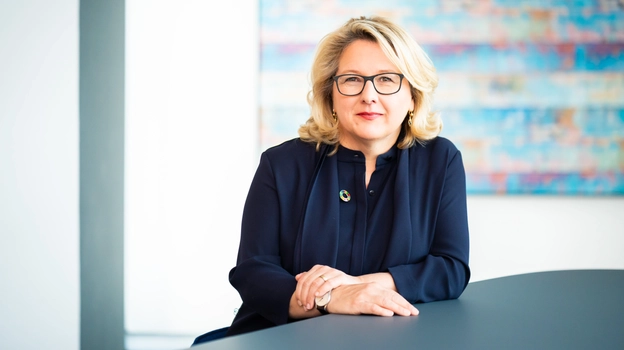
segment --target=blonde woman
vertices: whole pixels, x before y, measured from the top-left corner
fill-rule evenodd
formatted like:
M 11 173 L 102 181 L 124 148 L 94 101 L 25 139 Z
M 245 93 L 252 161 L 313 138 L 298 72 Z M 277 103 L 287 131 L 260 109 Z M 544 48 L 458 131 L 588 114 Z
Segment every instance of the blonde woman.
M 426 54 L 403 29 L 385 18 L 353 18 L 320 41 L 311 71 L 312 85 L 308 98 L 312 115 L 299 130 L 299 137 L 264 151 L 249 191 L 243 215 L 241 237 L 237 263 L 230 273 L 230 281 L 240 294 L 243 302 L 231 326 L 218 334 L 236 335 L 328 313 L 415 316 L 419 313 L 413 304 L 460 297 L 469 280 L 469 236 L 467 219 L 465 177 L 461 154 L 449 140 L 438 136 L 443 124 L 431 110 L 433 93 L 437 85 L 435 69 Z M 214 338 L 215 332 L 197 338 L 196 343 Z

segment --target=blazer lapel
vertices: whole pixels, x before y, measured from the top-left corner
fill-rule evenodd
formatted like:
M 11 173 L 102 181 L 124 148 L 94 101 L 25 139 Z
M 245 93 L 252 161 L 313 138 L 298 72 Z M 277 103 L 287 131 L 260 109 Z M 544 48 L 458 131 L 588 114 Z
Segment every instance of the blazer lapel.
M 410 253 L 412 245 L 413 232 L 410 202 L 410 197 L 420 195 L 412 192 L 411 184 L 410 167 L 410 149 L 399 149 L 398 156 L 398 162 L 395 182 L 394 195 L 394 208 L 392 229 L 388 238 L 388 250 L 385 256 L 382 266 L 386 268 L 401 265 L 410 260 Z
M 339 217 L 339 196 L 337 162 L 337 156 L 325 156 L 326 152 L 321 152 L 321 163 L 316 175 L 312 177 L 307 203 L 299 230 L 298 245 L 298 254 L 295 254 L 295 259 L 300 258 L 299 262 L 295 261 L 295 265 L 301 271 L 307 271 L 316 264 L 321 264 L 335 267 L 338 251 Z

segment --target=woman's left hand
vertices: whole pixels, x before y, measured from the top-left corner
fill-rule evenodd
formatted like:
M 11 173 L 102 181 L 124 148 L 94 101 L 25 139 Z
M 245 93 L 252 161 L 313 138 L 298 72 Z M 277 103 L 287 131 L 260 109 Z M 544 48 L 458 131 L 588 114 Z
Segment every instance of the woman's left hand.
M 347 274 L 337 269 L 323 265 L 315 265 L 309 270 L 295 276 L 297 283 L 295 294 L 299 305 L 303 307 L 307 310 L 312 310 L 315 306 L 315 297 L 323 295 L 333 289 L 343 285 L 348 285 L 362 283 L 359 277 L 355 277 Z

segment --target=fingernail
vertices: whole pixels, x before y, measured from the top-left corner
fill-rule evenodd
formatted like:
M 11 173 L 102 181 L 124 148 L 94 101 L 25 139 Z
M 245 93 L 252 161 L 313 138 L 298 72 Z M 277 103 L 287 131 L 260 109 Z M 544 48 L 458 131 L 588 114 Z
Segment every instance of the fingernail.
M 309 309 L 307 310 L 311 309 L 311 308 L 310 304 L 306 304 L 306 309 Z
M 300 307 L 303 306 L 301 302 L 301 301 L 298 300 L 297 302 Z

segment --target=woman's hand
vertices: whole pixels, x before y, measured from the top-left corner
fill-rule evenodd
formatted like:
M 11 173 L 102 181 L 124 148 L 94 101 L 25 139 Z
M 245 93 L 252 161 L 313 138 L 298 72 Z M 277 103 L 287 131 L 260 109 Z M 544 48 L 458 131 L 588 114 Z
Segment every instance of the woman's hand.
M 347 314 L 369 314 L 383 316 L 394 316 L 392 315 L 411 316 L 418 315 L 419 311 L 410 303 L 397 292 L 384 287 L 380 284 L 375 282 L 340 286 L 332 291 L 332 297 L 327 307 L 328 313 Z
M 295 276 L 298 283 L 291 299 L 291 309 L 296 306 L 300 308 L 295 313 L 291 312 L 291 316 L 310 317 L 318 314 L 315 309 L 315 297 L 320 296 L 332 290 L 332 298 L 326 309 L 331 313 L 348 314 L 369 314 L 383 316 L 401 315 L 405 316 L 418 315 L 419 311 L 396 291 L 393 278 L 389 273 L 380 273 L 365 275 L 357 277 L 351 276 L 339 270 L 323 265 L 316 265 L 308 271 L 299 274 Z
M 360 278 L 351 276 L 339 270 L 323 265 L 316 265 L 309 270 L 295 276 L 296 280 L 298 281 L 294 296 L 298 304 L 306 310 L 311 310 L 315 308 L 315 297 L 320 296 L 340 286 L 361 283 Z

